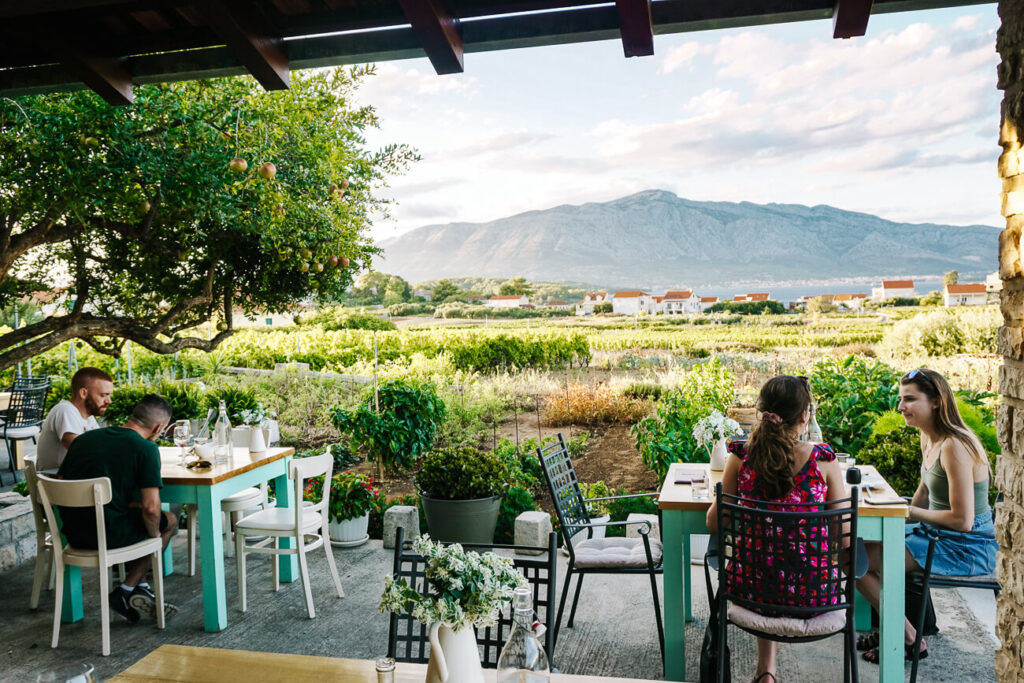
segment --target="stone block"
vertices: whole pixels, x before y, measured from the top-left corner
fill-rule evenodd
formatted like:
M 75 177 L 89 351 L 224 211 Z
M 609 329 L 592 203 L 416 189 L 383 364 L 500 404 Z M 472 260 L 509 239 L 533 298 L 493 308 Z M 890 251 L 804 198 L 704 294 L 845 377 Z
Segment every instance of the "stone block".
M 3 572 L 16 566 L 17 562 L 15 547 L 12 545 L 7 545 L 0 548 L 0 572 Z
M 630 513 L 627 518 L 626 522 L 632 522 L 647 521 L 651 523 L 651 529 L 648 538 L 660 540 L 661 538 L 658 516 L 654 514 Z M 626 526 L 626 536 L 629 538 L 640 538 L 639 530 L 642 525 L 634 524 Z
M 404 531 L 404 538 L 406 542 L 410 543 L 419 537 L 420 533 L 419 518 L 419 512 L 417 507 L 413 506 L 396 505 L 386 510 L 383 522 L 383 548 L 395 548 L 395 535 L 397 528 L 402 527 Z
M 33 533 L 33 536 L 20 539 L 15 543 L 16 559 L 17 564 L 21 564 L 35 560 L 37 549 L 37 542 Z
M 1020 248 L 1021 232 L 1018 226 L 1008 226 L 999 234 L 998 241 L 999 274 L 1002 279 L 1008 279 L 1021 275 Z
M 1013 122 L 1004 116 L 1001 121 L 999 140 L 999 144 L 1006 150 L 1019 150 L 1021 146 L 1017 129 Z
M 550 515 L 542 511 L 525 511 L 516 517 L 514 525 L 514 544 L 519 545 L 547 548 L 549 536 L 552 530 Z M 521 554 L 540 555 L 545 551 L 517 551 Z
M 1012 365 L 1007 361 L 1004 365 L 999 368 L 999 392 L 1005 397 L 1010 397 L 1020 399 L 1024 399 L 1024 373 L 1018 368 Z
M 1021 162 L 1019 150 L 1009 150 L 1001 154 L 998 160 L 998 173 L 1000 177 L 1005 178 L 1011 177 L 1021 173 Z
M 30 508 L 27 504 L 23 513 L 13 519 L 12 530 L 13 539 L 16 543 L 20 539 L 28 536 L 35 537 L 35 522 Z

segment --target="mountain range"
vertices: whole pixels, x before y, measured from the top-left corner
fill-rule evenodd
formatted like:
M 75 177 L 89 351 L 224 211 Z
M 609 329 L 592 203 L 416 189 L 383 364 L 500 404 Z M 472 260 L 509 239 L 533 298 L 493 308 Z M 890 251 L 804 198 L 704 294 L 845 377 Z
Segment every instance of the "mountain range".
M 856 277 L 935 276 L 956 269 L 964 276 L 976 278 L 996 269 L 999 228 L 979 225 L 965 226 L 896 223 L 871 215 L 824 206 L 691 201 L 662 190 L 649 190 L 607 202 L 557 206 L 550 209 L 531 211 L 484 223 L 454 223 L 424 226 L 378 244 L 383 251 L 374 268 L 401 276 L 411 282 L 447 277 L 522 277 L 537 281 L 570 281 L 646 289 L 723 285 L 739 282 L 825 281 Z

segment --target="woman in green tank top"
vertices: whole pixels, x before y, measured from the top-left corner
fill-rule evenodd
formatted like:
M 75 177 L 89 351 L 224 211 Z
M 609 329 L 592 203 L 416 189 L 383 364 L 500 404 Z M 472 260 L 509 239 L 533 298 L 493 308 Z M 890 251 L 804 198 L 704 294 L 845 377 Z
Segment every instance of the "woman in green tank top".
M 967 427 L 960 416 L 952 390 L 942 374 L 928 369 L 916 369 L 900 379 L 898 408 L 908 426 L 919 428 L 922 454 L 921 480 L 908 509 L 909 522 L 922 522 L 941 530 L 934 552 L 932 570 L 935 574 L 953 576 L 976 576 L 994 573 L 997 548 L 991 510 L 988 503 L 988 492 L 991 473 L 987 455 L 977 436 Z M 880 588 L 881 546 L 877 543 L 868 543 L 869 571 L 858 583 L 858 589 L 873 606 L 878 607 Z M 908 524 L 906 535 L 906 572 L 920 571 L 926 560 L 928 539 L 917 524 Z M 873 633 L 858 640 L 858 648 L 865 650 L 864 659 L 878 662 L 877 633 Z M 907 620 L 904 633 L 908 659 L 917 632 Z M 920 658 L 927 657 L 926 644 L 922 638 Z

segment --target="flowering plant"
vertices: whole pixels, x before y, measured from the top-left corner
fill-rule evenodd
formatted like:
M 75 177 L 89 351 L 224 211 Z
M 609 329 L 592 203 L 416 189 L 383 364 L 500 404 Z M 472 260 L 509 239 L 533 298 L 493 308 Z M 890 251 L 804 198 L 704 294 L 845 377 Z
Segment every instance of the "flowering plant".
M 374 486 L 372 477 L 351 472 L 341 472 L 332 478 L 331 494 L 328 510 L 331 521 L 340 522 L 360 517 L 371 511 L 382 494 Z M 323 484 L 323 477 L 308 479 L 303 495 L 304 500 L 316 502 L 321 499 Z
M 739 423 L 716 410 L 697 421 L 692 431 L 693 437 L 696 442 L 710 452 L 710 446 L 715 442 L 721 439 L 737 435 L 742 433 Z
M 258 426 L 266 419 L 276 419 L 276 412 L 272 409 L 268 411 L 264 411 L 261 403 L 255 408 L 250 408 L 239 411 L 239 418 L 243 425 Z
M 464 550 L 460 544 L 445 545 L 432 542 L 428 535 L 422 535 L 413 544 L 414 550 L 426 558 L 425 578 L 429 593 L 421 593 L 408 585 L 404 577 L 386 576 L 384 590 L 378 610 L 382 612 L 409 613 L 417 620 L 425 624 L 445 621 L 455 632 L 466 626 L 488 627 L 496 623 L 500 610 L 511 598 L 515 588 L 527 586 L 526 578 L 516 568 L 511 559 L 500 557 L 490 552 L 481 554 Z

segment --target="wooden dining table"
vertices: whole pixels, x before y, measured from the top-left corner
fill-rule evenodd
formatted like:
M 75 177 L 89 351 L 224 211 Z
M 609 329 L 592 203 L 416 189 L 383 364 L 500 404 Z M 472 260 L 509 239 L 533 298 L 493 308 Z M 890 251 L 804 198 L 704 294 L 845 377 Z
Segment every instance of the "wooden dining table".
M 289 485 L 288 468 L 294 448 L 274 447 L 258 453 L 251 453 L 245 448 L 234 447 L 228 462 L 203 469 L 189 468 L 181 463 L 181 449 L 174 447 L 160 448 L 162 487 L 160 494 L 162 503 L 194 504 L 199 525 L 201 566 L 200 571 L 203 591 L 204 627 L 209 633 L 221 630 L 228 626 L 225 583 L 224 551 L 221 504 L 223 499 L 247 488 L 273 480 L 277 507 L 290 507 L 301 503 L 294 501 L 293 487 Z M 65 573 L 65 599 L 61 620 L 68 622 L 80 620 L 83 616 L 80 573 L 76 567 L 68 567 Z M 290 582 L 298 578 L 296 555 L 282 555 L 278 557 L 281 581 Z M 173 572 L 174 563 L 170 543 L 164 553 L 164 574 Z M 278 540 L 279 547 L 293 547 L 294 539 L 282 538 Z
M 368 660 L 260 652 L 173 645 L 163 645 L 108 681 L 115 683 L 220 683 L 233 680 L 256 681 L 263 683 L 290 683 L 294 681 L 377 681 L 375 662 Z M 425 680 L 427 665 L 401 662 L 396 665 L 394 679 L 396 683 L 421 683 Z M 589 680 L 598 683 L 636 683 L 639 679 L 586 676 L 552 673 L 551 680 L 557 683 L 582 683 Z M 484 669 L 484 680 L 490 683 L 496 680 L 496 670 Z
M 685 681 L 685 623 L 692 620 L 692 596 L 691 573 L 688 569 L 690 554 L 690 535 L 708 533 L 706 515 L 713 498 L 716 484 L 721 481 L 722 471 L 711 472 L 709 464 L 675 463 L 670 466 L 659 496 L 659 507 L 662 513 L 662 534 L 664 558 L 665 671 L 667 680 Z M 904 680 L 904 653 L 903 642 L 905 570 L 904 565 L 904 531 L 907 509 L 905 504 L 881 505 L 867 504 L 861 496 L 858 512 L 858 536 L 865 540 L 882 542 L 882 553 L 880 625 L 880 647 L 879 680 L 884 682 Z M 709 476 L 709 490 L 707 498 L 694 499 L 691 484 L 675 484 L 681 473 L 692 471 L 701 467 Z M 859 467 L 866 480 L 870 477 L 885 483 L 873 492 L 881 500 L 899 499 L 898 495 L 872 466 Z M 859 630 L 870 629 L 870 606 L 858 595 L 856 610 L 856 625 Z

